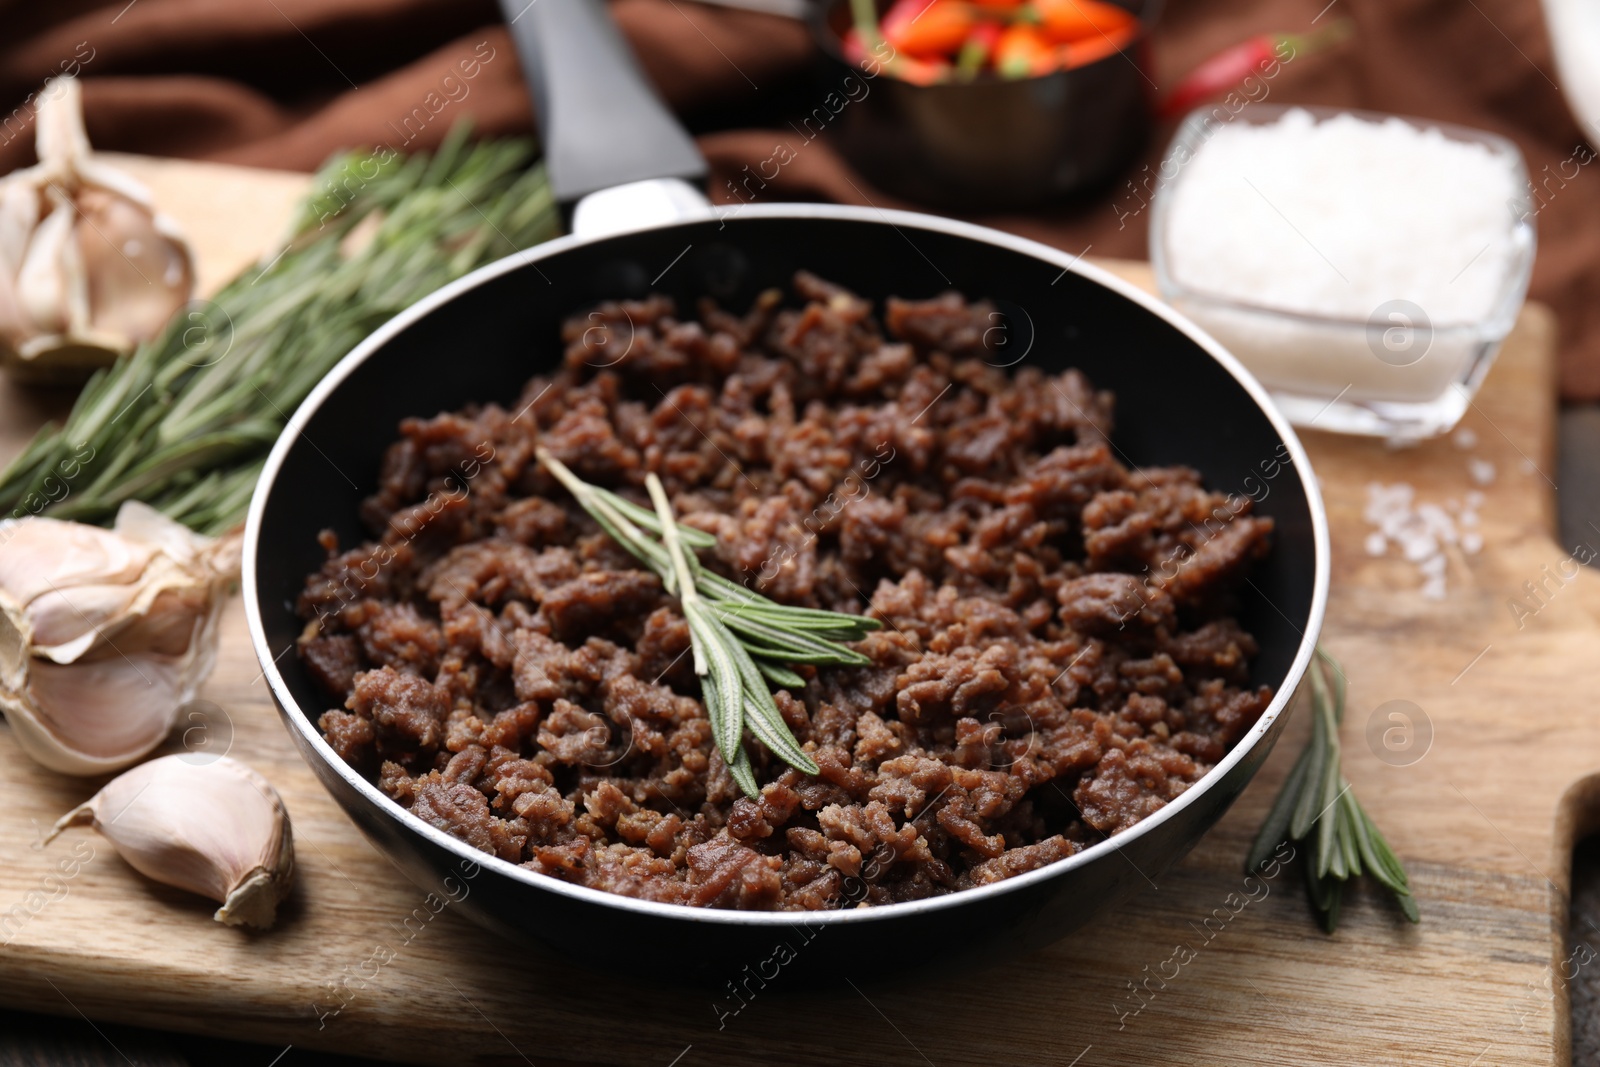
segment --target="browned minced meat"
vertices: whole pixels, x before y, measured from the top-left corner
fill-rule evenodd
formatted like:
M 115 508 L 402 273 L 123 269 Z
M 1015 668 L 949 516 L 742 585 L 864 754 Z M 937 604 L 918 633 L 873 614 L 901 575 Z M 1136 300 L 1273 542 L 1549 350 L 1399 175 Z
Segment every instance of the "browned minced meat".
M 1158 810 L 1203 776 L 1257 720 L 1272 695 L 1247 683 L 1255 643 L 1231 617 L 1235 585 L 1269 544 L 1271 521 L 1251 514 L 1249 501 L 1207 490 L 1189 468 L 1128 469 L 1109 442 L 1113 402 L 1076 372 L 1003 371 L 986 363 L 983 340 L 993 307 L 948 294 L 926 302 L 890 300 L 880 321 L 858 297 L 801 274 L 798 309 L 769 293 L 743 318 L 708 305 L 690 320 L 663 297 L 605 305 L 566 324 L 563 368 L 532 380 L 517 403 L 405 421 L 362 515 L 375 539 L 345 552 L 325 533 L 329 562 L 305 584 L 301 654 L 311 675 L 341 704 L 320 719 L 330 745 L 415 815 L 485 851 L 549 876 L 650 900 L 729 908 L 815 910 L 912 900 L 997 881 L 1064 858 Z M 588 480 L 645 503 L 644 473 L 659 473 L 682 520 L 717 536 L 705 563 L 784 602 L 874 615 L 886 625 L 858 644 L 873 666 L 801 670 L 806 688 L 775 693 L 780 710 L 821 771 L 808 778 L 747 739 L 762 795 L 743 798 L 715 751 L 677 602 L 593 523 L 533 459 L 537 440 Z

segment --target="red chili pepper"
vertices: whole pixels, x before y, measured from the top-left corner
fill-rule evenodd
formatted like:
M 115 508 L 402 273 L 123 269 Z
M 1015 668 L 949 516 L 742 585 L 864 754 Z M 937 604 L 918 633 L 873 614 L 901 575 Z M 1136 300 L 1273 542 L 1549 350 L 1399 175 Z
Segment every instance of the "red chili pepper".
M 1138 36 L 1139 23 L 1135 22 L 1101 36 L 1058 46 L 1057 55 L 1061 69 L 1072 69 L 1092 63 L 1113 55 L 1131 45 Z
M 881 34 L 897 51 L 922 60 L 941 60 L 953 55 L 965 40 L 975 21 L 972 9 L 960 0 L 897 0 L 881 20 Z
M 1129 27 L 1137 24 L 1137 18 L 1131 11 L 1103 0 L 1032 0 L 1031 13 L 1047 36 L 1055 43 L 1069 43 L 1111 34 L 1126 33 Z
M 1158 107 L 1159 117 L 1166 118 L 1181 115 L 1208 98 L 1235 89 L 1251 74 L 1259 74 L 1273 62 L 1283 62 L 1300 55 L 1320 50 L 1345 39 L 1353 28 L 1350 20 L 1343 18 L 1311 34 L 1262 34 L 1225 49 L 1203 62 L 1182 79 Z
M 842 53 L 850 63 L 870 70 L 867 41 L 875 42 L 874 50 L 885 43 L 885 36 L 880 28 L 872 0 L 852 0 L 851 6 L 855 22 L 841 37 Z M 920 85 L 928 85 L 950 81 L 951 65 L 941 58 L 923 60 L 891 51 L 889 57 L 882 61 L 882 69 L 897 79 Z M 908 8 L 925 2 L 925 0 L 901 0 L 900 6 Z
M 1001 76 L 1010 79 L 1030 77 L 1048 72 L 1056 61 L 1050 46 L 1039 29 L 1028 22 L 1015 22 L 1004 30 L 994 49 L 994 66 Z

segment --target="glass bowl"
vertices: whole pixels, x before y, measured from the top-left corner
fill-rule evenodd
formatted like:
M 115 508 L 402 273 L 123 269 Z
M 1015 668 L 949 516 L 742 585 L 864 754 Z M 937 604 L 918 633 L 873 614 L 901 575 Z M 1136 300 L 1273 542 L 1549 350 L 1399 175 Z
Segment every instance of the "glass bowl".
M 1535 239 L 1526 168 L 1518 148 L 1503 137 L 1463 127 L 1398 116 L 1331 108 L 1250 104 L 1230 119 L 1218 122 L 1219 108 L 1193 111 L 1181 124 L 1163 160 L 1152 208 L 1150 254 L 1161 296 L 1222 342 L 1261 380 L 1290 421 L 1306 428 L 1401 439 L 1420 439 L 1448 432 L 1466 411 L 1524 302 L 1534 257 Z M 1192 272 L 1175 271 L 1171 239 L 1173 204 L 1194 160 L 1224 122 L 1274 124 L 1289 110 L 1306 111 L 1317 125 L 1341 114 L 1376 123 L 1396 118 L 1420 130 L 1437 130 L 1445 139 L 1481 145 L 1508 169 L 1513 196 L 1505 206 L 1510 236 L 1495 296 L 1471 320 L 1434 321 L 1411 299 L 1386 299 L 1364 317 L 1328 316 L 1291 310 L 1208 291 L 1192 283 Z M 1429 191 L 1397 189 L 1397 194 L 1429 195 Z

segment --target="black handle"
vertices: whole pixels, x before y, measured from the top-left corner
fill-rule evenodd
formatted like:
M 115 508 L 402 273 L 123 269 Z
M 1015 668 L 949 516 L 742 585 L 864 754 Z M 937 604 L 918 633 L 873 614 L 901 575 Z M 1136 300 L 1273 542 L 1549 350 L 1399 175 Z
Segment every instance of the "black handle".
M 642 180 L 660 178 L 704 179 L 707 165 L 689 135 L 644 78 L 629 47 L 604 8 L 603 0 L 501 0 L 501 7 L 513 37 L 538 114 L 545 161 L 556 200 L 565 205 L 598 190 Z

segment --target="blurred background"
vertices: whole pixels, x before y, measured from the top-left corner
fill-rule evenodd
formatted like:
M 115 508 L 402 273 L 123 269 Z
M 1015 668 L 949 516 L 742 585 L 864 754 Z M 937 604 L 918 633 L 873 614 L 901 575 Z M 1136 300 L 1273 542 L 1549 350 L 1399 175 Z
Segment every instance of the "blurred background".
M 67 0 L 46 5 L 11 5 L 0 65 L 0 173 L 33 160 L 29 98 L 49 77 L 76 63 L 83 86 L 87 133 L 96 149 L 311 171 L 341 148 L 388 145 L 398 150 L 436 147 L 454 121 L 470 117 L 480 135 L 527 133 L 535 115 L 499 8 L 474 0 L 123 0 Z M 1147 75 L 1158 96 L 1218 52 L 1258 34 L 1305 34 L 1340 18 L 1352 29 L 1344 40 L 1285 64 L 1267 88 L 1269 100 L 1385 111 L 1464 125 L 1504 135 L 1520 147 L 1533 180 L 1570 157 L 1587 139 L 1564 96 L 1543 8 L 1527 0 L 1172 0 L 1154 20 Z M 729 187 L 772 156 L 778 143 L 802 141 L 793 125 L 814 107 L 815 48 L 799 13 L 805 0 L 742 0 L 722 6 L 687 0 L 616 0 L 609 6 L 653 82 L 695 132 L 713 170 L 712 199 L 734 200 Z M 1600 179 L 1581 171 L 1542 206 L 1537 219 L 1539 250 L 1529 295 L 1557 310 L 1563 336 L 1562 397 L 1572 403 L 1600 400 Z M 1136 210 L 1146 167 L 1156 168 L 1178 120 L 1168 117 L 1151 132 L 1141 154 L 1099 188 L 1024 214 L 966 214 L 1073 252 L 1144 259 L 1150 213 Z M 824 136 L 809 144 L 754 196 L 768 201 L 813 199 L 908 207 L 851 168 Z M 425 123 L 408 119 L 430 95 L 442 108 Z M 476 76 L 462 79 L 460 63 L 477 60 Z

